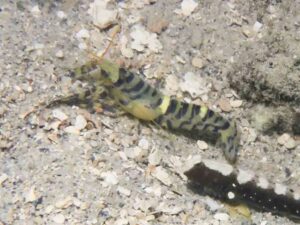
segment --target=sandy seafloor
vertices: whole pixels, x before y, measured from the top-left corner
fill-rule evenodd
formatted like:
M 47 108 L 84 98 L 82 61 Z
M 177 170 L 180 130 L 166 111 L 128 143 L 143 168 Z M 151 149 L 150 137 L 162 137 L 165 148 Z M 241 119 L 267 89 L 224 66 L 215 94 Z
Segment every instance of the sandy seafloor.
M 271 180 L 288 185 L 296 191 L 300 188 L 300 152 L 299 137 L 289 133 L 293 141 L 285 146 L 278 143 L 278 133 L 263 134 L 252 125 L 248 111 L 259 102 L 245 99 L 230 86 L 228 76 L 240 76 L 236 73 L 229 73 L 235 68 L 243 67 L 245 58 L 250 59 L 256 53 L 263 52 L 266 60 L 256 61 L 262 64 L 266 63 L 278 69 L 266 72 L 277 75 L 287 68 L 275 66 L 291 62 L 300 56 L 299 45 L 300 30 L 299 1 L 212 1 L 206 0 L 194 1 L 199 5 L 192 11 L 182 16 L 180 0 L 156 0 L 110 1 L 98 19 L 111 16 L 116 12 L 118 17 L 107 21 L 113 24 L 104 30 L 93 26 L 93 19 L 89 12 L 92 1 L 74 0 L 20 0 L 16 1 L 0 0 L 0 96 L 0 224 L 200 224 L 255 224 L 260 225 L 295 224 L 286 218 L 251 210 L 250 219 L 234 212 L 227 206 L 208 197 L 196 195 L 186 187 L 187 180 L 182 175 L 184 164 L 188 159 L 200 157 L 225 161 L 221 151 L 210 145 L 205 149 L 193 140 L 167 132 L 154 125 L 143 123 L 125 114 L 110 116 L 106 112 L 92 113 L 80 107 L 59 106 L 37 112 L 32 110 L 41 103 L 75 92 L 77 83 L 72 83 L 66 75 L 67 71 L 89 60 L 92 51 L 102 51 L 107 45 L 115 23 L 121 24 L 121 30 L 106 56 L 117 62 L 123 62 L 133 70 L 144 73 L 145 79 L 168 94 L 189 101 L 206 104 L 217 111 L 223 110 L 224 115 L 237 120 L 242 132 L 242 145 L 237 166 L 257 173 Z M 294 97 L 283 107 L 299 107 L 297 95 L 300 82 L 298 69 L 293 75 L 294 82 L 280 81 L 280 89 L 294 91 Z M 263 48 L 265 43 L 272 43 L 271 48 L 275 51 L 268 51 Z M 185 77 L 191 77 L 196 80 L 184 82 Z

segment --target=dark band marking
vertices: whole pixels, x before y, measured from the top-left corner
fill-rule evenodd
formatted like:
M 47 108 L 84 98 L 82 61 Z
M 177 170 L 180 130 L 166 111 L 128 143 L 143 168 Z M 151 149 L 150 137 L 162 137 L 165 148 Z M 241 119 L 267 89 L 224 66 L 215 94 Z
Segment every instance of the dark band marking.
M 101 75 L 105 77 L 106 78 L 110 77 L 109 76 L 109 75 L 105 70 L 101 69 Z M 119 80 L 120 80 L 120 79 L 119 78 Z
M 150 95 L 153 97 L 155 97 L 158 93 L 156 89 L 153 89 L 153 93 Z
M 120 77 L 119 78 L 114 84 L 115 87 L 119 87 L 123 85 L 124 83 L 124 79 Z
M 164 101 L 163 100 L 161 96 L 157 101 L 156 103 L 152 104 L 151 105 L 152 108 L 154 109 L 158 107 L 160 105 L 162 105 L 160 104 Z
M 137 94 L 138 95 L 130 96 L 131 101 L 132 100 L 135 100 L 147 95 L 151 88 L 151 86 L 146 83 L 145 82 L 146 87 L 143 91 Z
M 172 127 L 172 122 L 169 120 L 166 121 L 167 125 L 167 128 L 171 130 L 173 126 Z
M 184 128 L 185 125 L 191 125 L 191 121 L 184 121 L 180 123 L 179 128 Z
M 143 80 L 140 80 L 136 85 L 131 88 L 130 88 L 126 90 L 123 90 L 128 93 L 134 92 L 138 92 L 144 87 L 145 83 Z
M 198 105 L 193 104 L 192 106 L 191 115 L 190 119 L 191 119 L 197 115 L 199 114 L 200 110 L 201 107 Z
M 119 102 L 120 104 L 125 106 L 129 104 L 129 101 L 128 100 L 120 99 L 119 98 Z
M 179 119 L 185 116 L 187 112 L 188 108 L 189 105 L 187 103 L 183 102 L 181 102 L 181 106 L 175 117 L 178 119 Z
M 163 115 L 160 116 L 154 120 L 156 123 L 160 125 L 163 119 Z
M 174 99 L 171 99 L 171 100 L 166 112 L 165 111 L 165 115 L 167 115 L 171 113 L 174 113 L 176 110 L 178 101 Z
M 208 109 L 208 118 L 212 118 L 210 117 L 214 116 L 215 112 L 214 114 L 214 111 Z
M 126 78 L 126 82 L 129 83 L 131 83 L 133 81 L 134 77 L 135 77 L 133 73 L 128 73 Z

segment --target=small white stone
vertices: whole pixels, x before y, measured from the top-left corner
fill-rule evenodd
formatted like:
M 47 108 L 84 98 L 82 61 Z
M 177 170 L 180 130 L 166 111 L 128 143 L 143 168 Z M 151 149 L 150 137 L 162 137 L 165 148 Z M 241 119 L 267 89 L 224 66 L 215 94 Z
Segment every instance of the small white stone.
M 239 171 L 237 178 L 237 182 L 238 180 L 239 184 L 243 184 L 251 181 L 251 179 L 252 181 L 255 175 L 252 171 L 249 171 L 239 170 Z
M 37 200 L 38 198 L 37 194 L 36 193 L 34 185 L 29 191 L 26 196 L 25 199 L 26 202 L 33 202 Z
M 82 29 L 76 33 L 75 37 L 79 40 L 86 39 L 90 38 L 90 35 L 88 30 L 86 29 Z
M 39 17 L 41 13 L 41 12 L 38 5 L 35 5 L 35 6 L 31 8 L 31 12 L 34 17 Z
M 56 15 L 57 15 L 57 17 L 61 19 L 65 19 L 67 17 L 65 13 L 62 11 L 58 11 Z
M 274 190 L 277 195 L 285 195 L 287 191 L 287 187 L 284 185 L 276 183 L 275 185 L 275 189 Z
M 140 141 L 139 139 L 138 146 L 144 150 L 148 150 L 149 148 L 149 141 L 146 139 L 142 138 Z
M 45 214 L 49 214 L 53 211 L 54 207 L 53 205 L 49 205 L 45 208 L 45 212 L 44 210 Z
M 184 16 L 188 16 L 192 14 L 192 13 L 198 5 L 198 3 L 193 0 L 183 0 L 181 3 L 181 9 L 179 9 L 175 10 L 175 12 Z
M 63 224 L 65 221 L 65 216 L 61 214 L 58 214 L 52 217 L 53 222 L 60 224 Z
M 86 50 L 88 47 L 86 43 L 84 42 L 80 42 L 78 46 L 78 48 L 82 50 Z
M 283 145 L 288 149 L 294 149 L 296 146 L 296 142 L 292 137 L 287 140 L 287 142 Z
M 80 134 L 80 131 L 77 127 L 73 126 L 69 126 L 64 129 L 64 130 L 66 133 L 78 135 Z
M 60 110 L 58 109 L 54 109 L 52 112 L 53 117 L 61 121 L 67 120 L 68 118 L 68 116 Z
M 62 50 L 58 50 L 55 55 L 57 58 L 64 58 L 64 54 Z
M 103 172 L 101 175 L 102 178 L 104 178 L 104 186 L 116 185 L 119 182 L 118 177 L 116 173 L 117 172 L 110 171 L 106 171 L 108 172 Z
M 192 97 L 193 98 L 195 98 L 205 94 L 208 93 L 211 88 L 211 85 L 206 82 L 201 76 L 197 75 L 192 72 L 188 72 L 183 76 L 183 80 L 179 85 L 181 91 L 189 93 Z
M 284 145 L 286 142 L 290 137 L 290 135 L 286 133 L 282 134 L 281 136 L 279 136 L 277 140 L 280 145 Z
M 229 164 L 224 163 L 215 161 L 213 160 L 203 160 L 204 164 L 209 168 L 216 171 L 220 172 L 222 175 L 226 176 L 230 175 L 233 171 L 233 167 Z
M 69 207 L 73 204 L 73 200 L 71 196 L 66 197 L 65 199 L 57 201 L 55 204 L 55 206 L 56 208 L 65 209 Z
M 206 197 L 205 201 L 204 199 L 205 204 L 207 204 L 210 210 L 211 211 L 215 211 L 223 207 L 222 206 L 220 203 L 209 197 Z
M 130 196 L 131 195 L 131 191 L 128 189 L 121 186 L 118 186 L 117 191 L 121 194 L 126 196 Z
M 104 29 L 108 27 L 113 24 L 117 23 L 117 16 L 118 14 L 116 10 L 110 10 L 106 9 L 108 1 L 99 0 L 95 0 L 94 2 L 90 4 L 90 8 L 88 9 L 88 13 L 92 18 L 94 25 L 102 29 Z
M 156 166 L 157 164 L 158 166 L 162 158 L 161 151 L 157 149 L 155 150 L 149 154 L 148 160 L 149 164 L 154 165 Z
M 267 189 L 269 187 L 269 183 L 268 180 L 263 177 L 259 177 L 257 185 L 263 189 Z
M 170 186 L 172 183 L 172 181 L 169 175 L 165 169 L 160 166 L 159 166 L 155 168 L 154 172 L 152 172 L 152 176 L 153 176 L 159 180 L 160 181 L 167 186 Z
M 3 183 L 8 179 L 8 175 L 4 173 L 2 175 L 1 173 L 0 180 L 0 185 L 1 187 Z
M 240 107 L 243 103 L 243 101 L 241 100 L 230 100 L 230 104 L 233 108 L 237 108 Z
M 253 26 L 253 31 L 258 32 L 260 32 L 258 31 L 262 28 L 263 24 L 257 21 L 256 21 Z
M 208 145 L 205 141 L 199 140 L 198 139 L 197 144 L 200 150 L 206 150 L 208 147 Z
M 228 221 L 229 219 L 229 215 L 225 213 L 216 213 L 214 216 L 214 218 L 220 221 Z
M 203 68 L 204 64 L 202 59 L 197 57 L 194 57 L 192 60 L 192 65 L 197 68 L 201 68 L 199 69 Z
M 79 130 L 81 130 L 85 128 L 87 124 L 87 122 L 84 116 L 80 115 L 79 114 L 76 118 L 75 124 L 74 126 Z

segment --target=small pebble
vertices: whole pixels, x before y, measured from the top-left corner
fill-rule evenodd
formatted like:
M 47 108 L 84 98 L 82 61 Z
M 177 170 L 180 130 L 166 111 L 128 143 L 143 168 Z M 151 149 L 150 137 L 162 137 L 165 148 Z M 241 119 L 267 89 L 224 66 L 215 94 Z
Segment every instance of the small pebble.
M 128 189 L 121 186 L 118 186 L 117 191 L 121 194 L 126 196 L 130 196 L 131 195 L 131 191 Z
M 216 213 L 214 216 L 214 218 L 220 221 L 228 221 L 229 219 L 229 215 L 225 213 Z
M 282 135 L 278 137 L 277 141 L 280 145 L 284 145 L 287 149 L 292 149 L 296 147 L 296 142 L 289 134 L 285 133 L 283 134 Z
M 59 119 L 57 120 L 63 121 L 69 118 L 68 117 L 68 116 L 60 110 L 58 109 L 54 109 L 52 112 L 53 117 Z
M 65 216 L 61 214 L 58 214 L 56 215 L 52 218 L 53 222 L 60 224 L 63 224 L 65 221 Z
M 240 107 L 243 103 L 243 101 L 241 100 L 230 100 L 230 104 L 233 108 L 237 108 Z
M 208 145 L 205 141 L 199 140 L 198 139 L 197 144 L 200 150 L 206 150 L 208 147 Z
M 153 176 L 163 183 L 164 184 L 168 186 L 169 186 L 173 183 L 172 182 L 171 178 L 165 169 L 160 166 L 158 166 L 158 168 L 157 166 L 153 172 L 152 171 L 152 176 Z
M 38 198 L 37 194 L 36 193 L 34 185 L 29 191 L 26 196 L 25 199 L 26 202 L 32 202 L 37 200 Z
M 80 40 L 82 39 L 86 39 L 90 38 L 90 35 L 88 30 L 86 29 L 82 29 L 76 33 L 75 37 Z
M 66 133 L 78 135 L 80 134 L 80 131 L 77 127 L 73 126 L 69 126 L 64 129 L 64 130 Z
M 37 5 L 33 7 L 32 6 L 31 12 L 34 17 L 39 17 L 41 13 L 41 12 L 38 5 Z
M 203 68 L 204 64 L 203 60 L 201 58 L 195 57 L 192 59 L 192 65 L 197 68 Z
M 84 116 L 80 115 L 79 114 L 76 118 L 75 124 L 74 126 L 79 130 L 81 130 L 85 128 L 87 124 L 87 122 Z
M 220 99 L 218 103 L 219 105 L 219 106 L 223 112 L 230 112 L 232 109 L 231 105 L 229 100 L 225 98 L 221 98 L 223 99 Z
M 193 0 L 183 0 L 181 3 L 181 9 L 179 9 L 175 10 L 175 12 L 184 16 L 188 16 L 192 14 L 192 13 L 196 8 L 198 5 L 198 3 Z
M 162 158 L 161 153 L 161 151 L 157 149 L 155 150 L 149 154 L 148 160 L 149 164 L 154 165 L 156 166 L 157 164 L 158 166 Z
M 65 13 L 62 11 L 58 11 L 57 13 L 57 17 L 61 19 L 65 19 L 67 17 Z
M 143 138 L 139 141 L 138 146 L 144 150 L 148 150 L 149 148 L 149 141 L 146 139 Z
M 60 58 L 64 58 L 64 54 L 62 50 L 58 50 L 55 55 L 56 57 L 62 59 Z
M 103 172 L 101 175 L 102 178 L 104 178 L 104 181 L 103 182 L 104 186 L 109 186 L 117 184 L 119 181 L 118 182 L 118 177 L 116 173 L 117 172 L 109 171 L 107 172 Z

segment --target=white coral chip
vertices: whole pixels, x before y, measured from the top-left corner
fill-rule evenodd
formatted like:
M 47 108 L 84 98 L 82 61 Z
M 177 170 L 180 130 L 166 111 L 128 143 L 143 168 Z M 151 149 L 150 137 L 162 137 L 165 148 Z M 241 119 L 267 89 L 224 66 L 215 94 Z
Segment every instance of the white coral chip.
M 187 72 L 184 76 L 183 80 L 179 85 L 181 91 L 189 93 L 193 98 L 195 98 L 205 94 L 209 92 L 211 85 L 207 84 L 203 78 L 191 72 Z
M 274 190 L 277 195 L 285 195 L 287 191 L 287 187 L 284 185 L 276 183 L 275 186 L 275 190 Z
M 219 172 L 223 175 L 225 176 L 229 176 L 233 171 L 233 167 L 231 165 L 224 163 L 219 162 L 212 160 L 203 160 L 204 163 L 209 169 L 214 170 Z
M 143 51 L 146 47 L 151 51 L 156 53 L 160 51 L 162 49 L 162 45 L 158 39 L 157 38 L 157 34 L 148 32 L 144 27 L 138 24 L 139 25 L 136 25 L 132 28 L 133 30 L 130 34 L 133 40 L 131 43 L 131 48 L 136 50 L 140 52 Z
M 89 8 L 88 12 L 91 16 L 94 24 L 95 25 L 102 29 L 104 29 L 108 27 L 113 24 L 117 23 L 117 11 L 115 10 L 110 10 L 106 9 L 107 3 L 107 1 L 99 0 L 95 0 L 94 2 L 90 4 L 90 8 Z
M 160 181 L 167 186 L 169 186 L 173 183 L 172 182 L 171 178 L 165 169 L 160 166 L 159 166 L 155 168 L 154 172 L 152 172 L 152 176 L 153 176 L 159 180 Z
M 254 173 L 251 171 L 249 171 L 239 170 L 239 171 L 237 178 L 237 182 L 238 180 L 239 184 L 243 184 L 251 181 L 251 179 L 252 181 L 254 177 Z
M 198 5 L 198 3 L 193 0 L 183 0 L 181 3 L 181 7 L 180 9 L 176 9 L 175 12 L 176 13 L 184 16 L 188 16 L 192 14 L 192 13 Z

